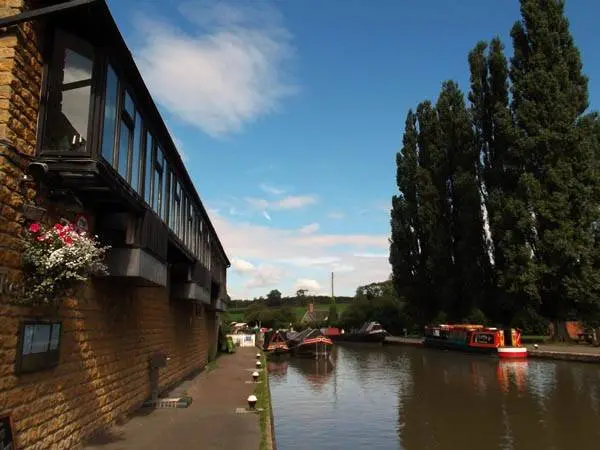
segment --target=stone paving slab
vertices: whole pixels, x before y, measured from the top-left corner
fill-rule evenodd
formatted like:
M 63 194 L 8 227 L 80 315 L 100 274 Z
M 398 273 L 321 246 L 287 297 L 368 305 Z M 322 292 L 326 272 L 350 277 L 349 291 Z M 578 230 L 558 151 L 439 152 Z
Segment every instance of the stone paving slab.
M 186 391 L 194 400 L 188 408 L 176 409 L 141 409 L 124 425 L 114 427 L 102 434 L 94 437 L 84 448 L 88 450 L 137 450 L 141 449 L 212 450 L 257 450 L 260 444 L 261 434 L 258 414 L 236 414 L 236 409 L 247 407 L 246 399 L 254 391 L 254 385 L 246 383 L 250 375 L 246 369 L 256 362 L 256 348 L 238 348 L 235 354 L 221 356 L 217 362 L 217 368 L 207 373 L 201 373 L 186 384 Z

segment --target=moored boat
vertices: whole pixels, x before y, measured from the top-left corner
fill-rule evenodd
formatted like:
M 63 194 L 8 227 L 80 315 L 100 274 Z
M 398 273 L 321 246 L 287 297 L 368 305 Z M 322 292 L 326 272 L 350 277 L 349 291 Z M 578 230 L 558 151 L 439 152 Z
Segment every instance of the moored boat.
M 279 331 L 275 331 L 265 336 L 265 344 L 264 349 L 267 353 L 267 355 L 281 355 L 289 353 L 289 347 L 283 334 Z
M 383 343 L 383 342 L 388 334 L 387 332 L 380 323 L 372 321 L 366 323 L 358 330 L 349 332 L 335 333 L 327 334 L 333 342 L 351 342 L 374 343 Z
M 296 333 L 288 337 L 287 343 L 291 353 L 295 356 L 304 357 L 315 357 L 313 358 L 327 357 L 330 355 L 333 344 L 332 340 L 324 335 L 320 330 L 310 328 L 297 333 Z
M 493 354 L 497 355 L 500 359 L 522 359 L 527 357 L 527 349 L 521 343 L 521 332 L 517 329 L 501 329 L 471 324 L 445 324 L 437 326 L 431 326 L 425 327 L 424 345 L 428 347 Z

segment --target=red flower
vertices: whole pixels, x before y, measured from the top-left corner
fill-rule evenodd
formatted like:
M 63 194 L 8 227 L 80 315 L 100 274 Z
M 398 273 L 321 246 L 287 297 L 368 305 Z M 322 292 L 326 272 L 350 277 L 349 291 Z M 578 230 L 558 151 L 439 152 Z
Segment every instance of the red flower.
M 66 237 L 62 239 L 65 244 L 65 245 L 69 246 L 73 244 L 73 240 L 70 236 L 66 236 Z
M 63 229 L 63 225 L 59 223 L 58 223 L 56 224 L 55 224 L 54 228 L 57 232 L 61 233 Z
M 29 231 L 32 233 L 37 233 L 40 231 L 40 227 L 39 223 L 32 223 L 29 227 Z

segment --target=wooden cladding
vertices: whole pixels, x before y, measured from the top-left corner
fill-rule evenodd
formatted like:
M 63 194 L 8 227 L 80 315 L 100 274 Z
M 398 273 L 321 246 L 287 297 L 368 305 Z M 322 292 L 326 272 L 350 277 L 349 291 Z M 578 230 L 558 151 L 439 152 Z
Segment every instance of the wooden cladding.
M 139 238 L 138 244 L 155 254 L 160 259 L 164 261 L 167 259 L 168 239 L 168 228 L 160 218 L 150 210 L 146 210 L 140 221 Z

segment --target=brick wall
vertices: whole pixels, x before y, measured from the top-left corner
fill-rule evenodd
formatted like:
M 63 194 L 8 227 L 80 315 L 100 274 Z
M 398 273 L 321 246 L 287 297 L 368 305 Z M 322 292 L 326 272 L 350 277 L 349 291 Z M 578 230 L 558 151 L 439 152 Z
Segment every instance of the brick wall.
M 216 340 L 216 315 L 210 312 L 197 317 L 191 305 L 170 300 L 166 290 L 161 288 L 141 288 L 101 281 L 90 283 L 81 298 L 68 300 L 57 310 L 16 306 L 9 303 L 7 297 L 0 297 L 0 416 L 11 412 L 19 449 L 77 448 L 85 437 L 138 407 L 150 394 L 148 359 L 156 351 L 166 352 L 170 358 L 167 367 L 160 370 L 160 385 L 164 387 L 177 381 L 206 364 L 210 347 L 214 349 Z M 41 59 L 38 50 L 35 25 L 26 24 L 0 32 L 0 138 L 10 140 L 22 153 L 34 154 L 42 70 Z M 24 199 L 19 187 L 23 166 L 19 157 L 0 144 L 0 152 L 10 157 L 0 156 L 0 270 L 5 271 L 11 280 L 19 277 L 20 258 L 18 234 L 22 225 L 21 212 Z M 31 374 L 16 376 L 14 372 L 19 323 L 22 319 L 35 317 L 62 319 L 63 327 L 59 365 L 54 369 Z M 23 6 L 23 0 L 0 0 L 0 16 L 17 14 Z
M 28 449 L 48 449 L 54 444 L 60 444 L 55 448 L 73 448 L 94 431 L 113 422 L 139 406 L 150 394 L 148 359 L 156 351 L 165 352 L 170 358 L 166 368 L 160 370 L 160 385 L 164 387 L 182 379 L 192 371 L 205 366 L 208 356 L 207 322 L 212 322 L 212 315 L 195 316 L 189 303 L 169 301 L 165 290 L 160 288 L 136 288 L 125 286 L 111 286 L 96 283 L 87 289 L 84 300 L 67 300 L 58 311 L 0 305 L 0 412 L 12 412 L 19 448 Z M 14 376 L 14 369 L 19 319 L 35 317 L 60 318 L 63 322 L 60 364 L 52 370 L 18 376 Z

